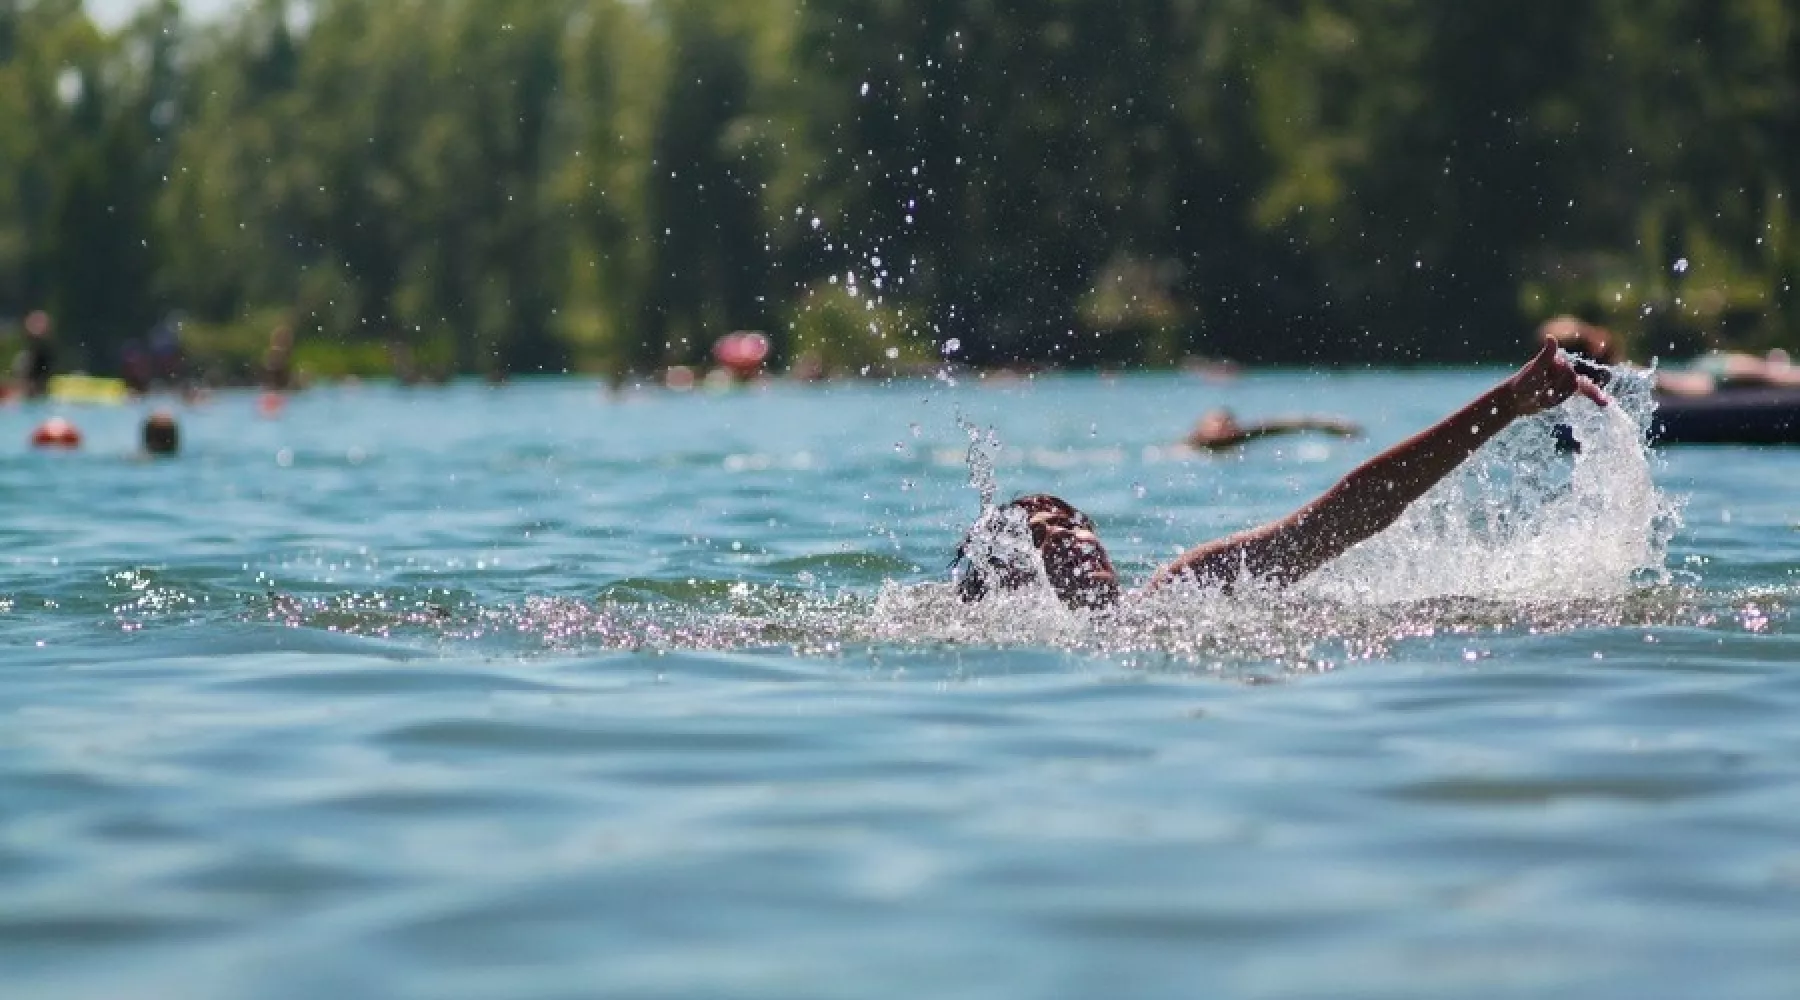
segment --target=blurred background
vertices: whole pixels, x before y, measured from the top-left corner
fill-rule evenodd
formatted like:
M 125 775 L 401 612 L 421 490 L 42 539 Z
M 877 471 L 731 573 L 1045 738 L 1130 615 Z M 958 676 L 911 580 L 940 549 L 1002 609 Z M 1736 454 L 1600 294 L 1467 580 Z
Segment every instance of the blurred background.
M 292 326 L 299 366 L 322 376 L 386 370 L 397 355 L 441 373 L 632 372 L 700 361 L 722 332 L 767 330 L 776 366 L 805 355 L 830 370 L 925 362 L 949 351 L 974 364 L 1171 365 L 1196 356 L 1252 363 L 1457 363 L 1516 357 L 1535 322 L 1568 312 L 1619 330 L 1639 359 L 1716 348 L 1800 348 L 1794 286 L 1800 271 L 1800 12 L 1787 0 L 684 0 L 256 0 L 239 2 L 0 0 L 0 347 L 9 358 L 33 309 L 54 315 L 63 364 L 108 375 L 151 330 L 179 327 L 184 349 L 223 382 L 253 371 L 274 327 Z

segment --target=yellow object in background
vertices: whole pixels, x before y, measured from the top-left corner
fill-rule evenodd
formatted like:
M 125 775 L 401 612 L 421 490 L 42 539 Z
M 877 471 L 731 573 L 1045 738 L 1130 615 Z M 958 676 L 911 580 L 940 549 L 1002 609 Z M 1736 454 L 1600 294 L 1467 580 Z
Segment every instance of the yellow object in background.
M 117 405 L 126 402 L 130 392 L 122 379 L 75 374 L 53 375 L 48 384 L 48 394 L 52 399 L 62 402 L 84 404 Z

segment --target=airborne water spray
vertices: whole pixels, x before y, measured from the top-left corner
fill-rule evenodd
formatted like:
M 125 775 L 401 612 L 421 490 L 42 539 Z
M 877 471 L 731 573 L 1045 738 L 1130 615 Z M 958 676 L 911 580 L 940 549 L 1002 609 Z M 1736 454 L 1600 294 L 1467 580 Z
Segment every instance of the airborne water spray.
M 1679 506 L 1655 487 L 1647 435 L 1654 409 L 1650 373 L 1620 368 L 1612 373 L 1608 388 L 1615 405 L 1600 409 L 1578 396 L 1547 412 L 1517 421 L 1409 509 L 1393 526 L 1354 548 L 1300 585 L 1299 593 L 1349 603 L 1390 603 L 1444 597 L 1467 597 L 1508 601 L 1557 600 L 1623 596 L 1644 582 L 1663 582 L 1666 547 L 1679 523 Z M 1581 445 L 1573 453 L 1558 448 L 1557 425 L 1565 425 Z

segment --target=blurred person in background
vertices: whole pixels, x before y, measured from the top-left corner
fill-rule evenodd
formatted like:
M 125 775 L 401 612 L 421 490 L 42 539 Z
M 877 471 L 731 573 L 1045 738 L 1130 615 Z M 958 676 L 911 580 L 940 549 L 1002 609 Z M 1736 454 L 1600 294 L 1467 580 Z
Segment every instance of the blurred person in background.
M 284 323 L 278 325 L 271 331 L 269 344 L 263 359 L 263 389 L 272 392 L 285 392 L 294 388 L 293 355 L 294 338 L 291 327 Z
M 1800 387 L 1800 367 L 1793 365 L 1786 351 L 1777 348 L 1762 356 L 1740 351 L 1713 350 L 1695 359 L 1691 367 L 1678 371 L 1657 371 L 1654 388 L 1660 393 L 1675 396 L 1706 396 L 1720 390 L 1736 388 Z M 1539 334 L 1555 341 L 1565 350 L 1602 365 L 1612 366 L 1627 363 L 1619 347 L 1619 340 L 1609 329 L 1563 314 L 1540 325 Z M 1605 375 L 1583 367 L 1584 374 L 1602 381 Z
M 174 456 L 179 450 L 179 428 L 173 416 L 166 411 L 159 410 L 147 416 L 142 429 L 142 442 L 144 451 L 151 456 Z
M 21 392 L 26 398 L 35 399 L 47 396 L 50 380 L 55 370 L 55 350 L 52 338 L 52 322 L 48 312 L 37 310 L 28 314 L 24 321 L 25 343 L 14 361 L 13 374 Z
M 1206 413 L 1184 440 L 1187 445 L 1198 450 L 1224 451 L 1238 447 L 1257 439 L 1312 431 L 1347 438 L 1359 436 L 1362 430 L 1357 424 L 1340 418 L 1313 416 L 1282 417 L 1241 424 L 1229 409 L 1219 408 Z

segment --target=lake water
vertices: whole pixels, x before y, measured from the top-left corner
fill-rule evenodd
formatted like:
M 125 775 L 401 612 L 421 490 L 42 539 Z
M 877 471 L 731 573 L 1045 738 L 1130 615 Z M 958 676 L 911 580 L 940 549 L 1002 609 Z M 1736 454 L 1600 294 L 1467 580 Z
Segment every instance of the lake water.
M 9 998 L 620 997 L 1392 997 L 1785 998 L 1800 995 L 1800 526 L 1800 450 L 1642 450 L 1625 407 L 1568 413 L 1586 445 L 1579 459 L 1554 453 L 1542 422 L 1519 425 L 1394 530 L 1288 596 L 1159 595 L 1098 619 L 1029 595 L 963 608 L 942 585 L 949 551 L 976 513 L 970 433 L 1001 494 L 1053 489 L 1093 513 L 1125 574 L 1138 580 L 1181 547 L 1285 512 L 1364 458 L 1447 412 L 1496 378 L 1493 373 L 1256 375 L 1221 385 L 1182 375 L 935 381 L 609 397 L 577 380 L 486 387 L 317 389 L 265 420 L 245 393 L 182 411 L 185 454 L 165 463 L 133 458 L 137 408 L 71 410 L 89 440 L 80 454 L 32 454 L 23 441 L 47 408 L 0 410 L 0 993 Z M 1363 420 L 1365 439 L 1286 439 L 1216 458 L 1169 448 L 1207 406 L 1253 415 L 1313 409 Z

